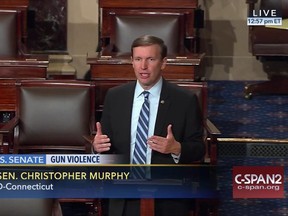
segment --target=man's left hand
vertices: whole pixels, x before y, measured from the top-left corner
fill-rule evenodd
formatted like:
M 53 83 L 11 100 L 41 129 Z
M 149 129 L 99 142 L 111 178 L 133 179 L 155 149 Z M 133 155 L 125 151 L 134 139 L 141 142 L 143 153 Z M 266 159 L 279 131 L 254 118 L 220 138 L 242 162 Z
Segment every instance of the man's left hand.
M 155 135 L 148 138 L 147 143 L 151 149 L 161 153 L 166 154 L 173 153 L 171 154 L 179 155 L 181 152 L 181 144 L 177 141 L 175 139 L 172 130 L 172 126 L 170 123 L 167 128 L 167 135 L 166 137 L 156 136 Z

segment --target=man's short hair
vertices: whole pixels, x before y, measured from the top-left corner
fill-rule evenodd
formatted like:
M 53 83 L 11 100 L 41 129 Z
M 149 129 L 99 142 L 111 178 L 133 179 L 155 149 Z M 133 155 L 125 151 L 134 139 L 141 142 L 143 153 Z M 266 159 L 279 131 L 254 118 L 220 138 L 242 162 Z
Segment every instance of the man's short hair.
M 133 48 L 142 46 L 159 45 L 161 50 L 161 56 L 163 60 L 167 55 L 167 47 L 162 39 L 155 36 L 149 35 L 143 35 L 143 36 L 136 38 L 133 42 L 131 46 L 131 53 L 133 57 Z

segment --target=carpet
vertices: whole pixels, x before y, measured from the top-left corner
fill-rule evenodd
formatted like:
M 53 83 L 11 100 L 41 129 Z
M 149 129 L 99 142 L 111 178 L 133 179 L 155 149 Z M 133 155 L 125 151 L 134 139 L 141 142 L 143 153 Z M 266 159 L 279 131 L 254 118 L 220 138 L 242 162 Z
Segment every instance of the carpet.
M 222 132 L 221 137 L 246 138 L 257 138 L 280 139 L 288 139 L 288 95 L 258 95 L 247 100 L 244 96 L 244 88 L 246 84 L 252 83 L 253 82 L 233 81 L 208 81 L 208 114 L 209 118 L 217 127 Z

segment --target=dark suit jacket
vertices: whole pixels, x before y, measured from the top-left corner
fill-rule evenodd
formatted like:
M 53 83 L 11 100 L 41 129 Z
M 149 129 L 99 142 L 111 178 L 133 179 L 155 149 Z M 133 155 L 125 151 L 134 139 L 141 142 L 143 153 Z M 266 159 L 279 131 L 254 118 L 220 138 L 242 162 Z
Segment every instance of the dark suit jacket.
M 167 126 L 172 123 L 172 128 L 173 134 L 176 140 L 181 143 L 182 149 L 179 163 L 185 163 L 185 164 L 202 159 L 205 151 L 203 140 L 203 130 L 202 117 L 197 97 L 190 91 L 164 80 L 163 81 L 154 134 L 159 136 L 166 137 L 167 133 Z M 101 121 L 103 133 L 108 135 L 111 140 L 112 147 L 109 153 L 120 154 L 124 154 L 126 163 L 130 163 L 130 136 L 132 106 L 136 82 L 130 82 L 130 83 L 110 89 L 107 94 L 105 99 L 103 112 Z M 153 164 L 175 164 L 171 154 L 163 154 L 153 151 L 151 162 Z

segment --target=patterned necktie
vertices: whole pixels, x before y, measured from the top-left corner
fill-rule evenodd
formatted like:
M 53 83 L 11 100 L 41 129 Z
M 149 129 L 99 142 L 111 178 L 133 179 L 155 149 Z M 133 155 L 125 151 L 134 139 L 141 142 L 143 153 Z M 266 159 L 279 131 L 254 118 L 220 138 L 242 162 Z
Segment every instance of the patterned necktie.
M 136 140 L 133 158 L 132 164 L 146 164 L 147 141 L 148 136 L 149 116 L 149 102 L 148 98 L 149 96 L 149 92 L 145 91 L 143 92 L 144 98 L 144 102 L 141 109 L 138 121 L 137 129 L 136 134 Z

